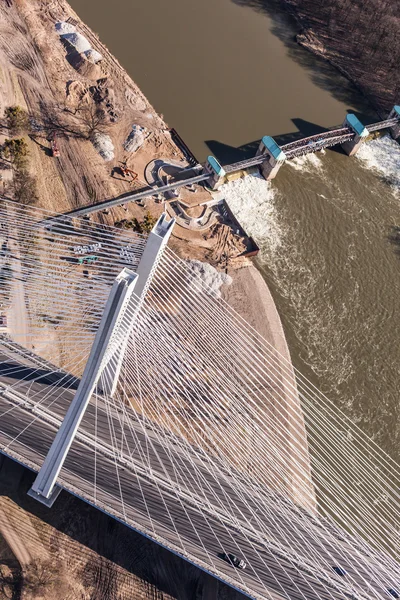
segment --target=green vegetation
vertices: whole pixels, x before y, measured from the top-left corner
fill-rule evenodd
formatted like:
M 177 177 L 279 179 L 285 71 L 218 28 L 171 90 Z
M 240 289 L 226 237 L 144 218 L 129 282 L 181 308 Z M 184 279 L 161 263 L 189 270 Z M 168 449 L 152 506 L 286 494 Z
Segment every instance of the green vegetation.
M 16 139 L 6 139 L 1 149 L 1 156 L 10 162 L 13 169 L 13 180 L 10 189 L 15 200 L 25 205 L 33 204 L 37 201 L 36 182 L 36 178 L 29 173 L 27 161 L 29 152 L 27 143 L 24 138 L 18 138 Z
M 18 139 L 6 139 L 2 147 L 2 157 L 3 157 L 9 160 L 14 168 L 18 168 L 25 165 L 28 154 L 28 147 L 26 142 L 24 138 L 20 138 Z
M 19 134 L 29 132 L 30 126 L 28 115 L 26 111 L 22 107 L 18 106 L 10 106 L 5 109 L 5 116 L 8 130 L 11 136 L 18 136 Z
M 115 226 L 125 229 L 132 229 L 139 233 L 150 233 L 157 221 L 157 218 L 151 215 L 151 214 L 148 210 L 144 216 L 144 217 L 140 222 L 136 217 L 131 220 L 125 219 L 115 223 Z

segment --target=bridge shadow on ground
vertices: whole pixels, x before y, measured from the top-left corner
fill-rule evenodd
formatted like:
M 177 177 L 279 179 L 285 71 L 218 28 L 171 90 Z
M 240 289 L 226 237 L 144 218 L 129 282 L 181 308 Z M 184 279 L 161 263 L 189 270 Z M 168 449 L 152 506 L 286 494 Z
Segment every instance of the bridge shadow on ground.
M 235 4 L 252 9 L 269 17 L 271 21 L 271 32 L 283 42 L 291 59 L 308 71 L 314 84 L 327 91 L 337 100 L 353 107 L 352 111 L 359 109 L 363 115 L 376 120 L 376 112 L 367 99 L 362 97 L 361 92 L 337 69 L 325 60 L 307 50 L 296 42 L 295 36 L 301 32 L 301 26 L 289 12 L 284 9 L 279 0 L 231 0 Z
M 206 140 L 205 142 L 211 152 L 223 166 L 251 158 L 255 156 L 262 138 L 237 147 L 232 146 L 216 140 Z M 297 131 L 295 131 L 272 136 L 280 146 L 297 140 L 306 137 L 316 134 L 327 132 L 327 128 L 301 118 L 295 117 L 291 119 Z M 326 150 L 344 154 L 341 146 L 332 146 Z M 264 134 L 269 135 L 266 131 Z
M 81 563 L 81 571 L 78 576 L 90 597 L 99 600 L 126 598 L 165 598 L 164 594 L 177 599 L 196 600 L 207 597 L 208 591 L 216 590 L 210 597 L 217 598 L 216 585 L 222 597 L 232 600 L 238 600 L 243 596 L 203 572 L 199 569 L 82 501 L 65 492 L 61 493 L 53 508 L 49 509 L 28 496 L 27 492 L 32 484 L 35 475 L 12 460 L 0 455 L 0 510 L 2 501 L 1 496 L 11 499 L 21 528 L 24 522 L 30 522 L 40 534 L 40 539 L 56 564 L 68 563 L 70 569 L 75 562 Z M 31 535 L 32 528 L 26 527 L 26 536 Z M 0 546 L 0 565 L 3 558 Z M 5 503 L 9 511 L 10 501 Z

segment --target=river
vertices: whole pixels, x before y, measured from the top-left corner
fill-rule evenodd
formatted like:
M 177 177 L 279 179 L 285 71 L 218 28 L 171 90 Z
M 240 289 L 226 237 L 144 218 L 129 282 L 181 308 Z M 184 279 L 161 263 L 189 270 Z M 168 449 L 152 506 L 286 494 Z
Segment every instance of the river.
M 349 158 L 333 149 L 285 164 L 272 184 L 254 176 L 226 185 L 225 196 L 244 227 L 254 236 L 261 248 L 258 264 L 272 292 L 282 318 L 294 364 L 393 456 L 400 459 L 400 406 L 397 389 L 400 355 L 396 325 L 400 320 L 398 285 L 400 258 L 393 228 L 400 223 L 400 147 L 387 138 L 367 143 L 357 157 Z M 342 122 L 348 108 L 373 120 L 373 114 L 347 82 L 330 67 L 295 44 L 295 24 L 272 3 L 269 13 L 257 10 L 258 0 L 169 0 L 139 0 L 134 3 L 127 0 L 69 0 L 72 6 L 112 51 L 159 112 L 176 128 L 201 161 L 210 151 L 224 163 L 245 155 L 253 142 L 265 134 L 280 136 L 298 131 L 306 133 Z

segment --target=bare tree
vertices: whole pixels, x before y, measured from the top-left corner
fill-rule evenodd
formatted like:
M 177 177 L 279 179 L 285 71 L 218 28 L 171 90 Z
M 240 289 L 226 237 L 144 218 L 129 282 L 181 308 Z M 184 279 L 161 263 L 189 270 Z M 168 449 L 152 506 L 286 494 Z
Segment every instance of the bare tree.
M 39 560 L 37 559 L 28 564 L 23 575 L 23 589 L 30 597 L 34 598 L 39 596 L 43 596 L 46 592 L 57 589 L 58 594 L 62 593 L 64 586 L 65 588 L 63 573 L 60 565 L 50 560 Z
M 106 133 L 110 127 L 109 119 L 105 111 L 101 108 L 93 101 L 89 101 L 81 104 L 76 110 L 74 114 L 77 120 L 81 125 L 82 133 L 89 139 L 96 133 Z

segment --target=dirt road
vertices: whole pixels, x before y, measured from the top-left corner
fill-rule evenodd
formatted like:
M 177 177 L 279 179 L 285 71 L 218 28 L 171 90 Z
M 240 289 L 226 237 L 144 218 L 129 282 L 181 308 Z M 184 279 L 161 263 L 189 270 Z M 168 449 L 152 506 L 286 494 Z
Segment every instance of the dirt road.
M 19 532 L 16 531 L 14 524 L 11 523 L 3 507 L 0 506 L 0 532 L 18 561 L 22 568 L 31 562 L 32 558 L 29 552 L 23 542 Z

